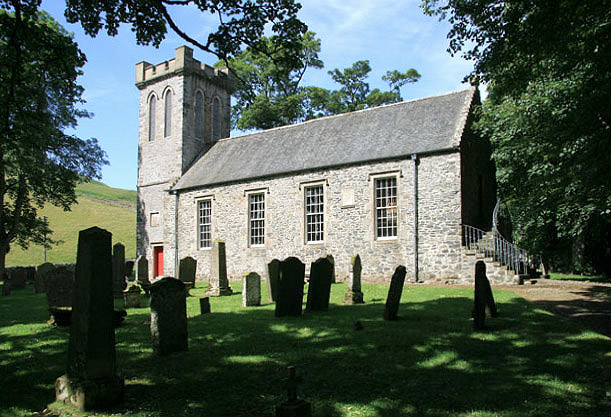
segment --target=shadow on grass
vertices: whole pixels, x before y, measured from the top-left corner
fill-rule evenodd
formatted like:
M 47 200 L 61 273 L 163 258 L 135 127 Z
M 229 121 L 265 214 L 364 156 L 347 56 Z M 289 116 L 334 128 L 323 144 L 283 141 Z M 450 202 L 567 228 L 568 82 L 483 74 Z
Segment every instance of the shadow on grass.
M 595 416 L 604 414 L 601 358 L 611 347 L 608 339 L 560 321 L 509 292 L 496 299 L 501 317 L 487 320 L 488 330 L 473 333 L 470 317 L 472 301 L 467 290 L 410 288 L 405 291 L 399 313 L 401 319 L 390 323 L 382 320 L 383 303 L 370 301 L 380 296 L 372 294 L 367 304 L 354 306 L 332 304 L 328 312 L 305 315 L 297 318 L 274 318 L 272 304 L 256 308 L 239 309 L 240 295 L 211 300 L 213 313 L 189 318 L 189 351 L 161 358 L 153 356 L 150 342 L 148 309 L 133 309 L 116 335 L 118 363 L 126 379 L 126 397 L 123 406 L 111 411 L 133 416 L 271 416 L 274 406 L 284 399 L 282 385 L 287 365 L 295 365 L 303 381 L 298 394 L 313 403 L 315 416 L 365 415 L 370 416 L 441 416 L 460 414 L 512 416 L 556 415 Z M 0 404 L 8 404 L 26 410 L 39 411 L 53 400 L 53 381 L 65 370 L 67 331 L 48 327 L 40 322 L 20 333 L 12 324 L 19 306 L 3 299 L 3 313 L 0 344 L 3 374 L 10 376 L 0 389 Z M 343 289 L 334 285 L 332 303 L 341 300 Z M 188 302 L 192 315 L 198 298 L 190 298 Z M 363 323 L 363 330 L 355 330 L 355 321 Z M 36 305 L 40 296 L 30 295 Z

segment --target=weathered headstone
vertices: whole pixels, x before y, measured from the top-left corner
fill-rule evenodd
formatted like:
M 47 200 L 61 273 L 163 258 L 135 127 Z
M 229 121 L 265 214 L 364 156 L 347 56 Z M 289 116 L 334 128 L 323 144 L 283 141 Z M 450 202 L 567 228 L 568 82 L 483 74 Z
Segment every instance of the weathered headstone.
M 242 303 L 243 307 L 254 306 L 259 306 L 261 303 L 261 291 L 260 276 L 255 272 L 251 272 L 243 276 L 242 295 Z
M 26 282 L 30 283 L 34 283 L 36 279 L 36 267 L 32 266 L 28 266 L 23 268 L 25 269 L 25 274 Z
M 383 316 L 384 320 L 396 320 L 403 288 L 406 274 L 406 268 L 403 266 L 398 266 L 392 276 Z
M 270 299 L 273 302 L 277 301 L 277 290 L 278 286 L 279 274 L 280 261 L 278 259 L 274 259 L 268 263 L 267 267 L 268 271 L 268 278 L 267 283 L 268 287 L 268 291 Z
M 135 261 L 135 259 L 131 258 L 125 260 L 125 275 L 129 282 L 129 279 L 131 276 L 134 269 Z
M 480 330 L 484 329 L 485 325 L 486 308 L 488 308 L 492 317 L 497 317 L 498 315 L 490 284 L 486 274 L 486 264 L 482 261 L 478 261 L 475 266 L 475 272 L 474 305 L 472 315 L 474 322 L 473 326 L 475 330 Z
M 75 274 L 73 306 L 68 355 L 67 373 L 56 380 L 56 400 L 70 404 L 82 411 L 109 407 L 122 401 L 124 385 L 124 379 L 116 375 L 115 336 L 113 322 L 113 287 L 111 245 L 111 232 L 95 227 L 80 231 L 77 253 L 77 262 Z
M 352 257 L 350 265 L 348 287 L 348 289 L 345 295 L 344 302 L 346 304 L 359 304 L 364 303 L 363 294 L 361 290 L 361 274 L 362 268 L 360 256 L 357 254 L 356 256 Z
M 131 284 L 123 293 L 124 305 L 125 308 L 140 308 L 140 297 L 142 290 L 139 285 L 135 284 Z
M 205 293 L 210 296 L 220 296 L 231 295 L 233 292 L 229 285 L 227 274 L 225 242 L 217 240 L 212 243 L 211 258 L 210 289 Z
M 328 258 L 320 258 L 311 264 L 310 273 L 310 278 L 306 306 L 306 311 L 321 311 L 328 310 L 331 286 L 331 282 L 333 271 L 333 265 Z
M 179 280 L 172 277 L 165 277 L 151 285 L 150 289 L 151 295 L 150 305 L 151 311 L 151 333 L 154 352 L 159 355 L 166 355 L 176 352 L 188 350 L 188 341 L 185 285 Z
M 297 385 L 301 382 L 301 378 L 296 376 L 296 370 L 294 366 L 288 366 L 288 377 L 284 382 L 284 387 L 287 391 L 287 400 L 276 407 L 275 414 L 276 417 L 311 417 L 311 404 L 302 399 L 298 399 L 297 394 Z
M 181 259 L 179 265 L 179 280 L 185 284 L 187 290 L 193 288 L 195 284 L 195 279 L 197 266 L 197 262 L 194 258 L 190 257 L 186 257 Z
M 72 297 L 74 282 L 74 271 L 67 266 L 61 265 L 49 270 L 46 275 L 45 281 L 47 302 L 49 308 L 56 307 L 72 307 Z
M 113 295 L 116 297 L 122 297 L 122 293 L 126 288 L 127 285 L 125 275 L 125 248 L 123 244 L 118 243 L 113 246 L 112 264 L 113 284 Z
M 332 266 L 332 270 L 331 283 L 334 284 L 337 282 L 336 279 L 335 267 L 335 263 L 333 255 L 327 253 L 326 258 L 330 262 Z
M 149 291 L 151 284 L 149 278 L 148 265 L 148 261 L 145 256 L 141 255 L 136 259 L 136 280 L 138 284 L 142 287 L 148 297 Z
M 278 288 L 275 312 L 275 317 L 290 316 L 300 316 L 302 313 L 303 293 L 304 285 L 305 265 L 298 259 L 294 257 L 290 257 L 279 263 L 279 273 Z
M 35 293 L 41 293 L 46 292 L 46 282 L 48 274 L 56 268 L 52 263 L 46 262 L 37 267 L 36 279 L 34 284 Z
M 209 297 L 204 297 L 199 299 L 200 305 L 200 314 L 206 314 L 211 313 L 210 303 L 209 301 Z
M 26 269 L 23 267 L 17 267 L 12 270 L 11 276 L 11 289 L 14 290 L 20 289 L 24 289 L 26 285 Z

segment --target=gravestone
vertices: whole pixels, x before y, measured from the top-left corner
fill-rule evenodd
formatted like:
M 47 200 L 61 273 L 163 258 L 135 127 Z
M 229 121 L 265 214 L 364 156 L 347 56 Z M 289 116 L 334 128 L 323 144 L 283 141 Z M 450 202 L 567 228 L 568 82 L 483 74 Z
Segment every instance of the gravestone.
M 296 376 L 296 370 L 294 366 L 288 366 L 288 377 L 284 382 L 284 387 L 287 391 L 287 400 L 276 407 L 275 414 L 276 417 L 311 417 L 311 404 L 302 399 L 298 399 L 297 394 L 297 385 L 301 382 L 301 378 Z
M 139 308 L 141 303 L 140 296 L 143 290 L 136 284 L 132 284 L 128 286 L 127 290 L 123 292 L 124 306 L 126 308 Z
M 10 295 L 11 291 L 10 280 L 10 278 L 7 272 L 5 271 L 4 273 L 2 291 L 2 296 L 6 296 Z
M 261 303 L 261 291 L 260 276 L 255 272 L 251 272 L 243 276 L 242 295 L 242 303 L 243 307 L 254 306 L 259 306 Z
M 149 279 L 148 266 L 148 261 L 145 256 L 141 255 L 137 258 L 135 266 L 136 266 L 136 278 L 137 282 L 142 288 L 147 296 L 149 295 L 149 291 L 151 284 Z
M 179 280 L 172 277 L 165 277 L 151 285 L 150 291 L 151 295 L 150 303 L 151 313 L 151 333 L 154 352 L 159 355 L 166 355 L 176 352 L 188 350 L 188 340 L 185 285 Z
M 49 325 L 66 326 L 70 325 L 71 318 L 74 277 L 75 272 L 70 266 L 64 265 L 60 265 L 48 271 L 45 277 L 46 297 L 50 314 Z
M 187 290 L 188 290 L 194 287 L 195 283 L 195 279 L 197 266 L 197 262 L 194 258 L 190 257 L 186 257 L 181 259 L 179 265 L 179 280 L 184 283 Z
M 206 293 L 206 295 L 213 296 L 220 296 L 231 295 L 233 292 L 229 285 L 227 274 L 226 259 L 225 242 L 217 240 L 212 243 L 211 258 L 210 288 Z
M 396 320 L 403 288 L 406 274 L 406 269 L 403 265 L 396 268 L 396 269 L 391 279 L 391 283 L 389 289 L 383 316 L 384 320 Z
M 200 314 L 206 314 L 211 313 L 210 303 L 209 301 L 209 297 L 204 297 L 199 299 L 200 305 Z
M 124 380 L 116 373 L 115 336 L 113 322 L 114 311 L 111 245 L 111 233 L 97 227 L 93 227 L 79 232 L 74 288 L 74 296 L 68 353 L 68 362 L 67 373 L 57 379 L 55 384 L 56 400 L 72 405 L 82 411 L 110 407 L 122 401 L 124 385 Z
M 132 258 L 130 259 L 126 259 L 125 262 L 125 275 L 129 282 L 129 279 L 131 276 L 134 269 L 135 261 L 136 260 Z
M 34 283 L 36 279 L 36 267 L 32 266 L 27 266 L 29 267 L 24 267 L 25 273 L 26 282 L 30 283 Z
M 278 259 L 274 259 L 267 264 L 268 272 L 268 278 L 267 282 L 270 301 L 274 302 L 277 301 L 277 293 L 279 274 L 280 261 Z
M 328 310 L 333 270 L 333 265 L 328 258 L 320 258 L 311 263 L 309 283 L 306 306 L 306 311 L 323 311 Z
M 125 275 L 125 248 L 123 244 L 118 243 L 113 246 L 112 264 L 113 284 L 113 295 L 118 298 L 122 296 L 123 291 L 125 290 L 127 285 Z
M 331 263 L 332 267 L 331 283 L 334 284 L 338 281 L 336 281 L 335 267 L 335 263 L 334 258 L 331 254 L 327 254 L 326 257 L 327 260 Z
M 41 293 L 46 292 L 46 282 L 48 274 L 56 268 L 52 263 L 46 262 L 37 267 L 36 279 L 34 284 L 35 293 Z
M 26 269 L 23 267 L 15 267 L 10 275 L 11 286 L 11 290 L 24 289 L 26 285 Z
M 305 265 L 298 259 L 294 257 L 290 257 L 279 263 L 279 274 L 277 296 L 275 311 L 275 317 L 290 316 L 300 316 L 302 313 L 303 293 L 304 285 Z
M 357 254 L 356 256 L 352 257 L 350 265 L 348 287 L 348 289 L 345 295 L 344 302 L 346 304 L 359 304 L 364 303 L 363 294 L 361 290 L 361 276 L 362 268 L 360 256 Z
M 482 261 L 478 261 L 475 266 L 475 272 L 474 305 L 472 315 L 474 322 L 473 326 L 475 330 L 482 330 L 485 326 L 486 309 L 488 308 L 492 317 L 497 317 L 498 315 L 490 284 L 486 274 L 486 264 Z

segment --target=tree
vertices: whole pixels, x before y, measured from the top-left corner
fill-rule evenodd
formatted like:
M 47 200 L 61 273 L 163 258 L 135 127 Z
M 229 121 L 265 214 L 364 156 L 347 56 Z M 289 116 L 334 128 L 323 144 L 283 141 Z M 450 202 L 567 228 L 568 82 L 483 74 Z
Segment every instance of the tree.
M 519 243 L 533 250 L 558 258 L 567 255 L 558 253 L 556 246 L 577 248 L 585 239 L 586 262 L 576 267 L 582 270 L 611 264 L 609 251 L 599 251 L 600 246 L 608 248 L 611 225 L 611 177 L 605 174 L 611 169 L 611 88 L 611 1 L 585 2 L 574 0 L 547 1 L 543 0 L 478 1 L 472 0 L 424 0 L 423 6 L 426 13 L 449 19 L 453 26 L 448 35 L 450 54 L 461 53 L 476 64 L 472 76 L 488 83 L 489 98 L 482 107 L 482 117 L 477 126 L 482 133 L 490 137 L 494 147 L 493 155 L 498 169 L 499 194 L 508 206 L 514 220 Z
M 68 210 L 76 200 L 74 188 L 82 178 L 99 178 L 101 166 L 106 163 L 105 154 L 94 139 L 85 140 L 65 133 L 66 129 L 75 128 L 78 117 L 88 117 L 89 113 L 76 107 L 84 102 L 81 97 L 83 90 L 76 82 L 86 59 L 69 34 L 45 13 L 37 10 L 37 2 L 12 1 L 12 12 L 0 9 L 0 81 L 3 87 L 0 91 L 0 275 L 4 274 L 5 258 L 12 241 L 26 248 L 29 242 L 43 243 L 44 235 L 50 232 L 47 221 L 37 216 L 37 209 L 50 203 Z

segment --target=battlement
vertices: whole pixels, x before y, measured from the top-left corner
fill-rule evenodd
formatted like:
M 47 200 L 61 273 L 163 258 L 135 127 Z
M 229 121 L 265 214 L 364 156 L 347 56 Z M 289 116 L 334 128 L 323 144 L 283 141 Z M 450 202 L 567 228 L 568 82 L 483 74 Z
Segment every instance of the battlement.
M 228 68 L 217 69 L 213 67 L 201 62 L 193 57 L 193 49 L 186 46 L 181 46 L 176 49 L 175 58 L 168 60 L 156 65 L 143 61 L 136 64 L 136 85 L 139 89 L 144 88 L 147 84 L 172 75 L 182 73 L 189 73 L 201 76 L 214 82 L 219 83 L 229 90 L 232 90 L 233 83 Z

